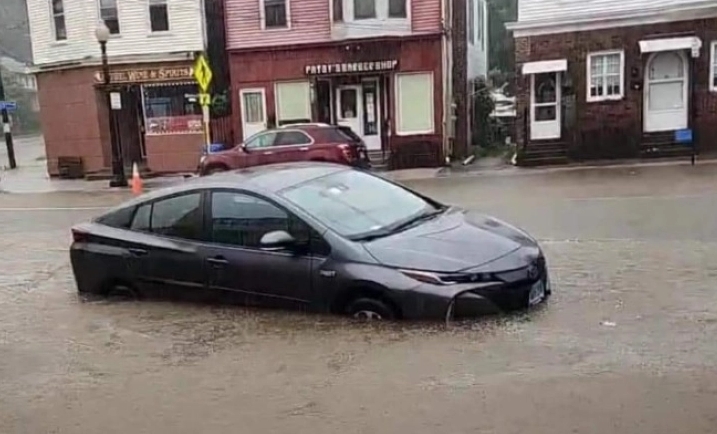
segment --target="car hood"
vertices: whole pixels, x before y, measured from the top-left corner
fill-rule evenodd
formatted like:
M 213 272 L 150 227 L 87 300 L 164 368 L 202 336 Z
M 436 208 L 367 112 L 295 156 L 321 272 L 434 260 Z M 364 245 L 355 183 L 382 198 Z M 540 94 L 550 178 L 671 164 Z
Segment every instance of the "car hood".
M 537 242 L 523 231 L 489 216 L 456 208 L 451 208 L 440 216 L 411 229 L 366 243 L 364 246 L 373 257 L 384 265 L 393 267 L 442 272 L 455 272 L 480 266 L 503 257 L 526 246 L 537 247 Z

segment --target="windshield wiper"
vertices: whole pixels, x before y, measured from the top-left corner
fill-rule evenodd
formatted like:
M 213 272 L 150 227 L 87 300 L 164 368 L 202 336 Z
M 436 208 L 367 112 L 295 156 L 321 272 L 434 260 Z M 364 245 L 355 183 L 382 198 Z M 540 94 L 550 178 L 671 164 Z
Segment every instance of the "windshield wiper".
M 413 226 L 418 223 L 432 219 L 439 215 L 443 213 L 447 208 L 440 208 L 433 210 L 424 212 L 413 217 L 395 226 L 391 227 L 390 233 L 394 233 L 399 232 Z

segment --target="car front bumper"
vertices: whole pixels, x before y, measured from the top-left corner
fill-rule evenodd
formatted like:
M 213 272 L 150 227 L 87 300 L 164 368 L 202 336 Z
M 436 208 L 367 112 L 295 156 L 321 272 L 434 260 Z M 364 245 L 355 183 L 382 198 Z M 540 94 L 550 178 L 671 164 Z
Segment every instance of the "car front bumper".
M 549 297 L 552 291 L 550 280 L 547 273 L 535 280 L 523 281 L 511 284 L 499 283 L 484 283 L 476 285 L 458 285 L 447 287 L 437 287 L 433 285 L 423 285 L 406 295 L 403 301 L 403 317 L 409 319 L 459 319 L 479 317 L 486 315 L 523 309 L 543 303 Z M 540 295 L 531 300 L 531 296 Z M 539 288 L 542 284 L 542 294 Z

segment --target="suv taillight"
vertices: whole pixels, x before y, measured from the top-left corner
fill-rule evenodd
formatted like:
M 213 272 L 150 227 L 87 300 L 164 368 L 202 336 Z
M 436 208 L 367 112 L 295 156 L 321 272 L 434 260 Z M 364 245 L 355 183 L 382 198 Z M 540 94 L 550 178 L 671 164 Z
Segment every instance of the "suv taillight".
M 339 147 L 344 157 L 347 161 L 354 161 L 356 158 L 355 152 L 353 148 L 349 145 L 345 144 L 341 144 L 343 145 L 339 145 Z

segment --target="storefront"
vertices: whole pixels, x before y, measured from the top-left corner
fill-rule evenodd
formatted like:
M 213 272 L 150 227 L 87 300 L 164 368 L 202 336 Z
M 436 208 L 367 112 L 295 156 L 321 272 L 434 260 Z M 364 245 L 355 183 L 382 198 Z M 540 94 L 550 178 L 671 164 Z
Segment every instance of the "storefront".
M 230 58 L 233 87 L 239 98 L 235 103 L 236 123 L 242 137 L 246 138 L 271 126 L 310 121 L 338 124 L 348 126 L 363 139 L 370 151 L 396 153 L 402 150 L 410 152 L 411 145 L 420 144 L 422 149 L 430 147 L 427 158 L 440 164 L 442 147 L 442 97 L 440 39 L 402 39 L 364 41 L 348 44 L 335 44 L 268 51 L 233 52 Z M 422 161 L 419 165 L 433 165 Z
M 111 68 L 110 77 L 112 91 L 120 94 L 120 106 L 114 112 L 123 158 L 128 167 L 135 162 L 152 173 L 193 172 L 200 156 L 203 142 L 203 130 L 201 109 L 197 101 L 198 88 L 193 78 L 191 65 L 174 63 L 157 65 L 118 65 Z M 109 123 L 110 115 L 102 72 L 94 67 L 39 73 L 38 78 L 42 120 L 48 158 L 48 170 L 51 175 L 58 175 L 62 157 L 82 157 L 85 174 L 89 175 L 106 173 L 111 165 L 111 146 L 109 136 Z

